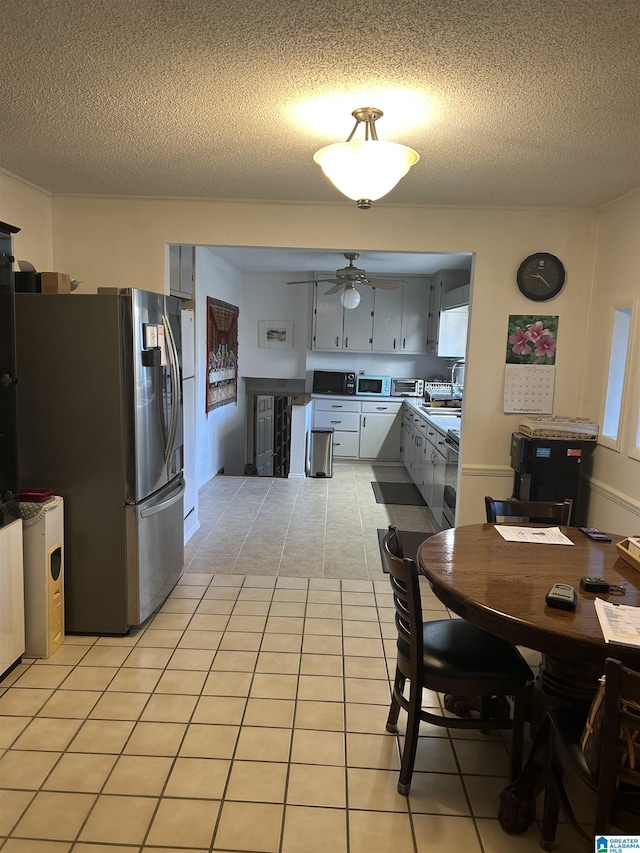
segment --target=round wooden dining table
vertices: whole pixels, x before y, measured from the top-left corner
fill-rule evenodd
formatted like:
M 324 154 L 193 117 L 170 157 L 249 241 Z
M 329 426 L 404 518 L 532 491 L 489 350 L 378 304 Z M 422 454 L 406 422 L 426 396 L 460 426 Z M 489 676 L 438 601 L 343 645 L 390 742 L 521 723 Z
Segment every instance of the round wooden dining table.
M 574 545 L 547 544 L 505 541 L 494 524 L 484 523 L 453 528 L 430 537 L 418 549 L 418 564 L 437 597 L 453 612 L 489 632 L 523 646 L 540 651 L 543 655 L 540 680 L 546 692 L 577 701 L 590 701 L 608 656 L 615 656 L 628 666 L 640 669 L 640 648 L 605 643 L 594 605 L 595 594 L 580 590 L 580 578 L 584 576 L 601 578 L 624 589 L 624 594 L 598 594 L 599 598 L 627 605 L 640 606 L 640 573 L 620 557 L 614 543 L 623 537 L 613 536 L 610 543 L 592 541 L 577 528 L 560 528 Z M 577 609 L 573 612 L 548 607 L 545 595 L 556 582 L 571 585 L 577 593 Z M 538 528 L 546 525 L 524 525 Z
M 584 576 L 601 578 L 624 589 L 624 594 L 598 594 L 599 598 L 627 605 L 640 606 L 640 573 L 620 557 L 614 544 L 623 537 L 613 536 L 610 543 L 592 541 L 577 528 L 560 528 L 574 545 L 515 542 L 504 540 L 493 524 L 485 523 L 452 528 L 432 536 L 419 547 L 417 556 L 420 569 L 436 595 L 452 612 L 495 635 L 543 653 L 529 712 L 534 740 L 527 763 L 519 777 L 501 793 L 498 815 L 502 828 L 511 833 L 523 833 L 534 820 L 536 798 L 543 784 L 548 742 L 548 724 L 545 716 L 546 706 L 560 702 L 590 706 L 607 657 L 615 657 L 631 668 L 640 669 L 640 647 L 605 643 L 594 605 L 595 594 L 580 590 L 580 578 Z M 571 585 L 577 593 L 577 609 L 573 612 L 548 607 L 545 595 L 556 582 Z M 524 525 L 538 528 L 546 525 Z

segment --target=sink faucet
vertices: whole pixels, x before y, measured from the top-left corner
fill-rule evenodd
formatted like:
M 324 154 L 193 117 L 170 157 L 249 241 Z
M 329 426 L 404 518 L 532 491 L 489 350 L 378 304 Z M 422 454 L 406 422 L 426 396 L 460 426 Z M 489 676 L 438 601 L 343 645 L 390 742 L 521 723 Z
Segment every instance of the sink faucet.
M 461 397 L 464 385 L 465 360 L 459 360 L 454 363 L 451 368 L 451 378 L 452 392 Z

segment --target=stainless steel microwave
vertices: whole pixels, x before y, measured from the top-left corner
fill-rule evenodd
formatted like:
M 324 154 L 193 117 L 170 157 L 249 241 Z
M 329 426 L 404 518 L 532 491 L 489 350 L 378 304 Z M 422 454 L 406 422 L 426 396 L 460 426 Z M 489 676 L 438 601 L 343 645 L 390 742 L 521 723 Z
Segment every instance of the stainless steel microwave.
M 424 380 L 420 379 L 411 379 L 397 378 L 391 380 L 391 396 L 408 397 L 422 397 L 424 394 Z
M 356 375 L 354 371 L 316 371 L 313 372 L 313 379 L 312 392 L 316 394 L 346 395 L 349 396 L 356 394 Z
M 356 395 L 370 397 L 387 397 L 391 396 L 391 378 L 388 376 L 374 376 L 364 374 L 356 376 Z

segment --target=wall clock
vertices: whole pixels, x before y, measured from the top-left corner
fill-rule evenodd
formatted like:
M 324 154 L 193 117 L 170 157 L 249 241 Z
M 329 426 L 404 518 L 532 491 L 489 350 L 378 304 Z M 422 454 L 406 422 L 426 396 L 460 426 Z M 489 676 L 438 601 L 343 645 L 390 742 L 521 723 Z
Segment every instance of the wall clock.
M 556 296 L 561 290 L 565 282 L 565 270 L 561 261 L 554 255 L 544 252 L 537 252 L 524 259 L 517 270 L 517 285 L 521 292 L 529 299 L 536 301 L 546 301 Z

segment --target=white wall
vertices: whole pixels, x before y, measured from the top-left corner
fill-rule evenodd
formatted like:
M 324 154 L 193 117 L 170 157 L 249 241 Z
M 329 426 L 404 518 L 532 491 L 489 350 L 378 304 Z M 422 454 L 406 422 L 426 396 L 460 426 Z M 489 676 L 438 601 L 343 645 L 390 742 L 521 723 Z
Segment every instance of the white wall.
M 51 194 L 19 179 L 0 169 L 0 220 L 20 228 L 20 232 L 13 237 L 14 256 L 18 260 L 29 260 L 38 271 L 50 271 L 69 272 L 73 277 L 78 278 L 71 270 L 56 270 L 53 265 Z M 19 269 L 16 262 L 14 269 Z
M 468 365 L 466 373 L 462 459 L 464 472 L 460 502 L 460 523 L 483 520 L 484 506 L 477 496 L 492 493 L 502 497 L 509 468 L 510 433 L 517 427 L 517 416 L 502 414 L 505 339 L 509 314 L 529 313 L 533 305 L 518 292 L 514 276 L 521 260 L 533 251 L 548 251 L 561 257 L 567 270 L 567 283 L 562 293 L 543 310 L 560 316 L 555 413 L 582 415 L 582 393 L 598 214 L 594 211 L 405 207 L 382 204 L 364 212 L 349 203 L 314 205 L 278 203 L 60 197 L 53 199 L 54 258 L 59 269 L 71 269 L 91 287 L 106 283 L 123 286 L 134 282 L 150 289 L 163 290 L 165 243 L 308 247 L 341 251 L 346 249 L 427 252 L 470 252 L 476 254 Z
M 281 379 L 304 378 L 306 366 L 306 352 L 310 344 L 311 314 L 311 285 L 287 285 L 285 281 L 303 279 L 307 271 L 295 275 L 245 273 L 243 280 L 246 297 L 246 306 L 241 321 L 242 338 L 244 355 L 242 370 L 243 376 Z M 258 323 L 263 320 L 293 323 L 293 347 L 289 349 L 263 348 L 258 346 Z
M 534 251 L 549 251 L 561 257 L 567 270 L 567 283 L 562 293 L 542 310 L 560 316 L 555 413 L 587 416 L 599 421 L 599 401 L 602 390 L 593 379 L 601 373 L 603 355 L 594 344 L 613 280 L 637 287 L 639 217 L 637 196 L 603 211 L 599 233 L 597 211 L 404 207 L 383 204 L 363 212 L 346 203 L 315 205 L 273 203 L 56 197 L 51 201 L 54 257 L 37 264 L 68 272 L 87 283 L 82 288 L 91 291 L 103 284 L 127 286 L 133 283 L 160 291 L 165 288 L 164 252 L 166 243 L 272 246 L 401 251 L 474 252 L 476 256 L 464 414 L 463 475 L 459 522 L 481 521 L 483 494 L 505 495 L 510 487 L 509 436 L 517 426 L 517 416 L 504 415 L 502 409 L 505 334 L 509 313 L 530 313 L 532 306 L 516 289 L 515 272 L 522 258 Z M 635 467 L 608 462 L 599 451 L 594 475 L 605 491 L 593 502 L 590 523 L 623 530 L 627 511 L 636 517 L 639 498 Z M 47 217 L 37 217 L 44 206 L 30 198 L 36 190 L 11 190 L 17 201 L 5 192 L 9 178 L 0 181 L 0 218 L 21 225 L 15 216 L 16 204 L 27 204 L 33 228 L 23 253 L 34 258 L 33 241 L 48 244 Z M 258 374 L 255 360 L 262 355 L 249 341 L 255 340 L 258 319 L 288 319 L 257 315 L 273 307 L 244 301 L 240 323 L 243 336 L 250 321 L 247 369 Z M 223 286 L 227 300 L 240 305 L 244 280 L 227 266 Z M 219 461 L 210 443 L 204 471 L 214 473 Z M 279 369 L 298 370 L 298 351 L 295 368 L 286 360 Z M 319 353 L 308 358 L 307 371 L 316 358 L 324 358 Z M 227 432 L 222 444 L 234 445 Z
M 246 405 L 245 385 L 243 379 L 244 347 L 242 326 L 245 302 L 243 297 L 242 274 L 234 267 L 206 248 L 198 247 L 196 251 L 196 308 L 195 313 L 196 335 L 196 474 L 199 487 L 223 469 L 227 475 L 239 475 L 244 474 Z M 208 296 L 239 306 L 239 335 L 237 404 L 230 403 L 206 414 L 206 354 L 207 350 L 206 301 Z
M 636 311 L 640 311 L 640 190 L 610 205 L 601 213 L 597 238 L 593 300 L 587 333 L 589 342 L 585 354 L 584 412 L 586 416 L 602 424 L 603 404 L 609 365 L 609 345 L 613 303 L 622 300 L 636 300 Z M 635 426 L 636 412 L 630 412 L 623 425 L 620 452 L 598 445 L 592 458 L 591 471 L 590 518 L 597 519 L 597 526 L 623 535 L 632 535 L 640 530 L 640 461 L 629 457 L 624 450 L 631 440 L 629 433 Z M 640 343 L 635 340 L 635 363 L 630 366 L 637 371 L 638 347 Z

